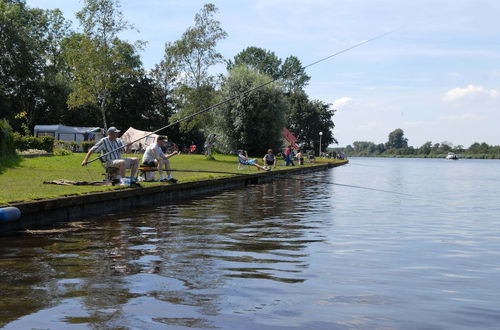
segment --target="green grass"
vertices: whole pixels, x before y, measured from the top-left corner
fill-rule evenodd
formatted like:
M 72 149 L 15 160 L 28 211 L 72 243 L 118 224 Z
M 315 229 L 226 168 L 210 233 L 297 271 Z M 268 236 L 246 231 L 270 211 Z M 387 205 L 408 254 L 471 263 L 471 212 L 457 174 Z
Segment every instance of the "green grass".
M 106 191 L 125 188 L 118 186 L 66 186 L 46 184 L 42 182 L 60 179 L 79 181 L 102 181 L 104 171 L 98 160 L 85 167 L 79 166 L 85 154 L 73 154 L 68 156 L 39 157 L 33 158 L 24 158 L 12 167 L 3 169 L 0 173 L 0 205 L 16 202 L 37 200 L 51 198 L 81 194 L 100 191 Z M 214 171 L 231 172 L 239 174 L 248 174 L 258 172 L 257 168 L 252 166 L 244 170 L 237 170 L 236 156 L 215 155 L 216 160 L 208 160 L 202 155 L 179 155 L 170 159 L 172 169 Z M 180 172 L 173 172 L 172 175 L 179 180 L 179 183 L 191 181 L 196 181 L 222 177 L 231 176 L 231 174 Z M 166 183 L 140 183 L 144 187 L 164 184 Z M 272 171 L 289 169 L 291 167 L 278 166 Z M 141 155 L 128 155 L 132 157 L 141 157 Z M 310 166 L 313 164 L 307 164 L 303 166 Z M 279 165 L 284 162 L 278 161 Z

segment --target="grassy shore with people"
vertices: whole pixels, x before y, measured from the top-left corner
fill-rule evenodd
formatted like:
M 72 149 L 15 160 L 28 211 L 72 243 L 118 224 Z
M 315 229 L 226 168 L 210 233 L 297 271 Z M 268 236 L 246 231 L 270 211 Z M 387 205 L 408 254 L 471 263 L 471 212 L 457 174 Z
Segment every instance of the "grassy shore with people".
M 0 205 L 7 205 L 15 202 L 39 200 L 66 196 L 121 189 L 128 189 L 121 186 L 62 185 L 46 184 L 43 182 L 62 179 L 81 182 L 85 181 L 89 182 L 102 181 L 104 177 L 104 170 L 99 162 L 95 162 L 86 167 L 80 166 L 83 156 L 82 154 L 72 154 L 65 156 L 60 156 L 24 158 L 16 166 L 4 169 L 0 174 L 0 186 L 3 190 L 0 194 Z M 228 176 L 261 172 L 252 166 L 238 171 L 236 155 L 215 155 L 215 160 L 207 160 L 204 155 L 194 154 L 183 154 L 175 157 L 172 161 L 172 169 L 177 170 L 227 172 L 229 173 L 187 172 L 172 171 L 172 174 L 180 183 L 218 178 Z M 301 166 L 313 166 L 325 162 L 341 162 L 337 160 L 318 159 L 315 163 L 307 163 Z M 281 171 L 293 168 L 282 166 L 283 161 L 279 159 L 277 167 L 271 171 Z M 159 182 L 139 182 L 144 187 L 168 184 Z M 127 155 L 131 157 L 137 157 L 137 155 Z

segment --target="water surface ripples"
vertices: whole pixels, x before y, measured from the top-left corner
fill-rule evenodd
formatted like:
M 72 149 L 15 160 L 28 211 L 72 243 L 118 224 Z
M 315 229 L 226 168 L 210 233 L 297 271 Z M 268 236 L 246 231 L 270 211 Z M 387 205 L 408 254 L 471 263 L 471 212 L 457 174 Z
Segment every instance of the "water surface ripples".
M 351 165 L 324 172 L 300 176 L 188 201 L 142 210 L 123 216 L 106 216 L 84 222 L 61 224 L 51 232 L 43 230 L 2 239 L 0 243 L 1 300 L 0 323 L 7 329 L 30 328 L 141 328 L 146 329 L 183 328 L 279 329 L 408 328 L 496 328 L 500 320 L 500 237 L 500 207 L 498 201 L 500 182 L 500 161 L 458 161 L 403 159 L 359 159 L 351 159 Z

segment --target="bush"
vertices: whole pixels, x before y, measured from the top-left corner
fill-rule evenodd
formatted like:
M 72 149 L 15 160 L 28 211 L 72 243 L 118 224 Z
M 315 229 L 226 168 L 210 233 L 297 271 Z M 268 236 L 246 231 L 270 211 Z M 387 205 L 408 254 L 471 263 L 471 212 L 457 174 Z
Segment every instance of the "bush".
M 49 153 L 53 152 L 54 146 L 54 138 L 49 136 L 37 137 L 27 136 L 23 136 L 18 133 L 13 133 L 14 141 L 15 148 L 21 151 L 32 149 L 36 149 L 43 150 Z
M 81 147 L 83 152 L 86 153 L 88 152 L 91 147 L 96 143 L 94 142 L 85 141 L 81 143 Z
M 80 151 L 80 146 L 77 142 L 73 141 L 70 142 L 61 140 L 56 140 L 54 143 L 54 148 L 57 149 L 64 149 L 72 152 L 76 152 Z
M 7 120 L 3 119 L 1 120 L 0 121 L 0 158 L 4 159 L 5 158 L 16 155 L 15 154 L 15 147 L 12 133 L 12 129 Z
M 46 154 L 46 152 L 45 150 L 35 149 L 29 149 L 27 150 L 19 151 L 19 154 L 23 156 L 30 155 L 37 155 Z
M 67 149 L 59 148 L 55 148 L 53 154 L 56 156 L 67 156 L 72 154 L 72 151 Z

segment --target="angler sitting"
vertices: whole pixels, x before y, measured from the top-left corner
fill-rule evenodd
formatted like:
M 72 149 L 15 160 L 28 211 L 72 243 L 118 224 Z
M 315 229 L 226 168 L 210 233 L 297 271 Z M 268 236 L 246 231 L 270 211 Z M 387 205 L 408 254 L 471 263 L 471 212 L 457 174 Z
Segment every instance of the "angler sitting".
M 154 167 L 158 166 L 158 170 L 160 175 L 160 182 L 167 182 L 176 183 L 178 180 L 172 177 L 171 175 L 169 158 L 173 156 L 178 154 L 178 150 L 166 155 L 162 150 L 162 147 L 165 147 L 169 139 L 165 136 L 158 136 L 157 141 L 153 144 L 147 147 L 143 156 L 142 161 L 143 165 Z M 164 177 L 163 172 L 163 167 L 167 173 L 167 178 Z
M 262 166 L 258 164 L 256 159 L 249 159 L 246 151 L 242 150 L 239 150 L 238 153 L 238 160 L 241 164 L 245 165 L 249 165 L 257 167 L 260 170 L 268 171 L 271 169 Z
M 276 157 L 273 153 L 273 151 L 272 149 L 268 149 L 268 150 L 264 157 L 263 158 L 264 163 L 266 167 L 271 167 L 271 166 L 275 168 L 277 163 L 277 161 Z
M 123 180 L 125 177 L 126 169 L 131 169 L 131 181 L 135 181 L 135 178 L 138 166 L 138 158 L 122 158 L 121 155 L 122 151 L 126 148 L 121 139 L 117 138 L 120 131 L 115 127 L 111 127 L 107 130 L 108 136 L 100 140 L 91 148 L 89 150 L 81 164 L 82 166 L 86 166 L 88 164 L 88 160 L 92 153 L 97 152 L 101 152 L 101 156 L 99 158 L 104 168 L 108 171 L 109 169 L 116 168 L 118 169 L 118 173 L 115 177 L 115 179 L 120 181 L 120 184 L 126 184 Z

